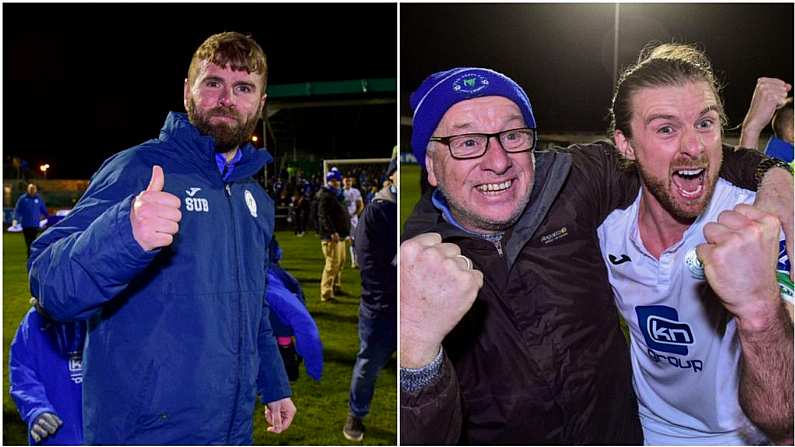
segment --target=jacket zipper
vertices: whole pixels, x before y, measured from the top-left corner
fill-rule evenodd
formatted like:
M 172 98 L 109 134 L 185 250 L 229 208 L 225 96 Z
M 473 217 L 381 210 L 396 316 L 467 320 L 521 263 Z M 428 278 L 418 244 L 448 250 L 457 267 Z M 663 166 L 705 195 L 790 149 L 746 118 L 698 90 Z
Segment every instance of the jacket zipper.
M 238 346 L 238 350 L 236 358 L 237 366 L 231 370 L 237 372 L 238 376 L 236 381 L 235 394 L 227 437 L 227 443 L 231 438 L 232 430 L 237 412 L 236 410 L 239 398 L 240 388 L 240 368 L 242 364 L 240 360 L 242 353 L 242 301 L 238 295 L 239 302 L 238 305 L 238 323 L 239 329 Z M 240 283 L 239 252 L 238 242 L 234 215 L 234 206 L 231 197 L 231 183 L 225 183 L 224 189 L 229 206 L 233 239 L 235 250 L 235 276 L 239 290 L 243 290 Z
M 501 243 L 501 240 L 494 240 L 493 243 L 497 250 L 499 256 L 502 257 L 503 257 L 503 251 Z

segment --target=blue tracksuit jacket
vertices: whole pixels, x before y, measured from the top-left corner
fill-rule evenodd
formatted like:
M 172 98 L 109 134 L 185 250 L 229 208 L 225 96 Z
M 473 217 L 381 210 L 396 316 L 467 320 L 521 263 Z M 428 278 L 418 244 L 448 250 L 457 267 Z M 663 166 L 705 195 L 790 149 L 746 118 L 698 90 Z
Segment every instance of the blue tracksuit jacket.
M 20 323 L 10 347 L 9 374 L 10 382 L 10 393 L 22 418 L 27 423 L 29 444 L 35 445 L 29 431 L 33 423 L 44 412 L 56 413 L 64 423 L 56 433 L 46 438 L 37 445 L 82 445 L 81 385 L 82 377 L 81 359 L 85 334 L 85 326 L 84 322 L 59 323 L 46 320 L 32 307 Z
M 767 156 L 777 158 L 787 162 L 793 162 L 793 144 L 775 136 L 772 136 L 769 140 L 764 151 Z
M 292 275 L 282 269 L 278 265 L 272 264 L 268 273 L 268 282 L 267 299 L 272 310 L 271 317 L 271 324 L 277 336 L 296 336 L 296 351 L 303 357 L 307 372 L 313 379 L 320 380 L 323 368 L 323 348 L 318 329 L 316 324 L 305 305 L 305 301 L 300 284 Z
M 265 299 L 269 244 L 274 228 L 274 202 L 251 177 L 272 159 L 266 152 L 246 144 L 227 184 L 216 166 L 213 138 L 200 135 L 183 114 L 170 113 L 158 138 L 119 153 L 105 161 L 70 214 L 39 237 L 32 248 L 29 286 L 45 310 L 59 321 L 88 319 L 88 335 L 84 355 L 84 436 L 88 444 L 243 444 L 252 442 L 252 416 L 257 392 L 266 403 L 290 396 L 289 384 L 268 319 L 269 310 Z M 129 212 L 135 196 L 147 187 L 154 164 L 162 166 L 165 176 L 165 190 L 181 199 L 182 219 L 173 245 L 146 253 L 133 238 Z
M 39 228 L 39 225 L 42 218 L 48 217 L 48 213 L 43 199 L 37 193 L 35 196 L 31 196 L 26 193 L 23 193 L 16 202 L 15 211 L 15 219 L 19 221 L 20 225 L 24 228 Z

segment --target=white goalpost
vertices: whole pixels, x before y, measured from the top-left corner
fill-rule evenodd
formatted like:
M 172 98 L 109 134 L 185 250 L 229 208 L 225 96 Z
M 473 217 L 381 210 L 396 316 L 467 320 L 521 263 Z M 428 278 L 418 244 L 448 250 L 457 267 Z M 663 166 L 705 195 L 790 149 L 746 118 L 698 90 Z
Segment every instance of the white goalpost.
M 362 158 L 358 159 L 333 159 L 323 160 L 323 179 L 327 175 L 331 167 L 337 167 L 342 171 L 341 165 L 363 165 L 382 164 L 386 165 L 390 162 L 390 158 Z

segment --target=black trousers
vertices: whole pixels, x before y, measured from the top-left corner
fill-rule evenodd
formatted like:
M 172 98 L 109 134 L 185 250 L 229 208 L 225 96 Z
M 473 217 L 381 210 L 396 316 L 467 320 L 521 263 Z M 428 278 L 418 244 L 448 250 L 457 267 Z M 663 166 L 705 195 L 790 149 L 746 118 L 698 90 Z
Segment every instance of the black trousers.
M 26 227 L 28 228 L 23 228 L 23 232 L 27 248 L 27 253 L 29 259 L 30 256 L 30 248 L 33 241 L 35 240 L 39 233 L 39 228 L 35 227 Z

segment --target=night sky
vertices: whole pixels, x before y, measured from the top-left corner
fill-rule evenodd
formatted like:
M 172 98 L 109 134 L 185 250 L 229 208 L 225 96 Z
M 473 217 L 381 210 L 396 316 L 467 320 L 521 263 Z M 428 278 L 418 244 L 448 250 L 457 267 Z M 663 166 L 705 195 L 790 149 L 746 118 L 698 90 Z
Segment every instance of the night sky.
M 507 74 L 525 88 L 533 106 L 539 129 L 543 131 L 604 131 L 607 127 L 607 108 L 612 95 L 614 4 L 472 4 L 460 5 L 402 4 L 400 56 L 401 116 L 410 116 L 408 97 L 430 73 L 458 66 L 486 66 Z M 619 68 L 635 62 L 642 46 L 651 40 L 699 43 L 706 52 L 719 78 L 727 85 L 723 94 L 731 127 L 740 124 L 746 112 L 758 76 L 777 77 L 793 83 L 793 4 L 620 4 Z M 403 127 L 401 147 L 408 151 L 409 128 Z
M 183 5 L 167 4 L 53 4 L 45 5 L 3 4 L 3 144 L 4 164 L 13 156 L 20 156 L 35 167 L 46 161 L 52 166 L 48 178 L 88 178 L 109 155 L 157 136 L 168 111 L 182 111 L 182 87 L 193 52 L 208 35 L 224 31 L 237 31 L 253 35 L 268 56 L 270 85 L 291 83 L 397 77 L 397 6 L 393 4 L 286 5 L 270 4 Z M 334 137 L 333 149 L 341 156 L 388 156 L 397 141 L 396 104 L 389 106 L 369 106 L 291 110 L 276 114 L 283 133 L 296 133 L 299 150 L 312 150 L 311 146 Z
M 49 178 L 88 178 L 107 156 L 156 136 L 169 110 L 182 111 L 182 85 L 193 50 L 210 34 L 231 29 L 252 34 L 269 56 L 269 84 L 399 77 L 401 114 L 407 116 L 408 96 L 429 73 L 461 65 L 489 66 L 514 78 L 528 91 L 541 131 L 603 131 L 607 125 L 605 117 L 612 90 L 614 4 L 405 4 L 400 4 L 400 76 L 397 72 L 397 6 L 393 4 L 251 4 L 217 5 L 213 4 L 3 5 L 3 153 L 6 164 L 11 156 L 21 156 L 33 166 L 46 162 L 52 165 Z M 705 49 L 726 88 L 723 92 L 731 127 L 741 123 L 758 76 L 765 75 L 793 81 L 793 4 L 683 4 L 621 4 L 619 66 L 634 62 L 642 45 L 651 40 L 697 42 Z M 394 106 L 305 109 L 280 112 L 274 118 L 279 129 L 294 136 L 297 150 L 341 157 L 385 156 L 379 152 L 394 145 L 397 137 Z M 290 149 L 281 143 L 269 149 L 283 152 Z M 407 128 L 400 137 L 407 140 Z

